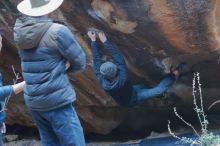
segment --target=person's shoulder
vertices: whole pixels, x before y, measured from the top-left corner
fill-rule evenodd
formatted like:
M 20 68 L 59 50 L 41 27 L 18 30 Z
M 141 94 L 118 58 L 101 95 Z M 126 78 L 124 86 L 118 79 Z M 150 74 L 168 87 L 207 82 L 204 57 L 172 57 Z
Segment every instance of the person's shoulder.
M 50 35 L 51 34 L 56 35 L 56 37 L 59 37 L 57 38 L 62 37 L 60 38 L 65 37 L 69 37 L 73 35 L 70 29 L 65 25 L 58 23 L 53 23 L 49 30 L 48 29 Z
M 62 33 L 67 33 L 65 31 L 69 29 L 64 25 L 57 23 L 53 23 L 48 30 L 44 36 L 44 38 L 50 38 L 54 40 L 57 40 L 55 39 L 60 37 Z
M 61 34 L 59 34 L 62 29 L 66 29 L 64 28 L 67 27 L 61 24 L 56 23 L 52 23 L 52 24 L 48 30 L 47 31 L 42 38 L 40 44 L 38 45 L 42 47 L 57 48 L 58 46 L 57 38 L 58 39 L 60 35 Z
M 68 28 L 66 26 L 61 24 L 55 23 L 53 23 L 49 29 L 49 31 L 48 29 L 49 33 L 58 33 L 60 30 Z

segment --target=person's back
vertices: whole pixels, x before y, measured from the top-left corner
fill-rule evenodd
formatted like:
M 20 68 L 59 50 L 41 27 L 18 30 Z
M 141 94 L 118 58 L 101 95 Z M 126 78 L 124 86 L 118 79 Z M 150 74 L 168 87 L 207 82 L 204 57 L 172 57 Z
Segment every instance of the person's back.
M 104 78 L 104 77 L 99 79 L 99 82 L 103 89 L 111 95 L 117 103 L 123 106 L 129 106 L 130 104 L 131 99 L 133 95 L 133 89 L 132 85 L 128 79 L 128 78 L 126 79 L 120 78 L 120 73 L 111 81 L 108 81 L 110 80 Z M 120 72 L 120 70 L 118 71 Z
M 68 29 L 64 26 L 60 24 L 54 23 L 46 18 L 42 17 L 42 18 L 25 17 L 17 20 L 15 27 L 15 39 L 20 49 L 19 52 L 24 79 L 26 81 L 25 96 L 25 100 L 30 109 L 34 110 L 43 111 L 55 109 L 72 102 L 75 100 L 75 91 L 73 90 L 66 73 L 65 68 L 65 63 L 67 60 L 63 57 L 63 53 L 69 53 L 64 50 L 60 50 L 67 46 L 62 45 L 70 45 L 67 43 L 73 43 L 66 40 L 66 44 L 58 43 L 64 40 L 69 38 L 64 36 L 67 35 Z M 79 59 L 86 54 L 82 52 L 76 52 L 72 58 Z M 80 62 L 82 66 L 75 66 L 75 68 L 83 69 L 85 64 L 85 60 L 83 58 Z
M 67 75 L 67 71 L 74 72 L 78 72 L 84 70 L 86 63 L 86 58 L 83 50 L 75 39 L 70 30 L 66 26 L 56 23 L 54 23 L 45 16 L 41 17 L 24 17 L 17 19 L 14 29 L 14 34 L 15 40 L 19 48 L 19 55 L 21 59 L 21 66 L 24 79 L 26 82 L 26 86 L 24 90 L 24 94 L 25 102 L 31 112 L 34 121 L 39 129 L 42 145 L 54 145 L 52 146 L 69 145 L 84 146 L 85 142 L 82 128 L 74 107 L 73 103 L 76 99 L 76 94 L 71 84 Z M 70 66 L 66 71 L 66 65 L 67 61 Z M 51 3 L 56 3 L 56 0 L 48 2 Z

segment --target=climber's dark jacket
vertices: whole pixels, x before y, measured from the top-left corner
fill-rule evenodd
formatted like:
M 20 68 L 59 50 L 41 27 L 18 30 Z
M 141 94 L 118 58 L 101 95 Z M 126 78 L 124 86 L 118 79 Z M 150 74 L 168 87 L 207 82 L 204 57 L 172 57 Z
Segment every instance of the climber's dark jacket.
M 100 55 L 100 50 L 98 47 L 96 42 L 93 42 L 91 43 L 93 55 L 93 66 L 96 76 L 96 77 L 102 88 L 112 96 L 117 103 L 123 106 L 127 106 L 130 104 L 132 97 L 133 92 L 132 85 L 129 80 L 128 77 L 128 72 L 125 61 L 123 57 L 119 51 L 115 48 L 113 46 L 109 41 L 106 41 L 104 44 L 105 49 L 109 52 L 111 56 L 118 68 L 117 75 L 114 79 L 113 81 L 108 81 L 110 80 L 104 78 L 102 74 L 100 72 L 100 67 L 102 63 L 101 54 Z

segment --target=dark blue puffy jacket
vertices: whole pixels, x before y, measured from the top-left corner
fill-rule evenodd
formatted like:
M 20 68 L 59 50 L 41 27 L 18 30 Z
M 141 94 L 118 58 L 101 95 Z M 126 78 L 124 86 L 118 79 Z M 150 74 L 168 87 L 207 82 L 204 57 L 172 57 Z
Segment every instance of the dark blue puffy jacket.
M 24 95 L 25 101 L 27 105 L 31 110 L 40 111 L 46 111 L 55 109 L 75 101 L 76 97 L 76 94 L 68 78 L 67 74 L 65 70 L 65 64 L 67 61 L 70 63 L 70 67 L 67 71 L 77 72 L 82 70 L 85 68 L 86 60 L 85 53 L 75 39 L 73 35 L 69 29 L 65 26 L 60 24 L 54 23 L 46 18 L 25 17 L 17 19 L 14 30 L 15 32 L 14 36 L 17 44 L 19 48 L 19 53 L 21 60 L 21 64 L 24 80 L 26 81 L 26 85 L 24 91 Z

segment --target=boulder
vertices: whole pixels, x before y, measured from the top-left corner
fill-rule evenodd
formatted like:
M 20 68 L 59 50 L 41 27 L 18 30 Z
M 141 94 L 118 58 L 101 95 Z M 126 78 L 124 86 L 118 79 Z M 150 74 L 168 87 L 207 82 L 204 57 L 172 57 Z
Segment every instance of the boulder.
M 77 97 L 76 108 L 84 128 L 87 133 L 93 132 L 94 133 L 105 134 L 109 133 L 118 126 L 128 130 L 153 130 L 159 127 L 166 127 L 168 119 L 175 119 L 172 110 L 175 105 L 180 113 L 189 118 L 196 117 L 193 113 L 192 82 L 193 72 L 199 72 L 201 76 L 205 111 L 210 104 L 219 99 L 220 95 L 220 78 L 219 74 L 220 70 L 220 1 L 216 0 L 209 1 L 205 0 L 133 0 L 65 0 L 61 8 L 55 12 L 51 17 L 65 22 L 70 28 L 85 51 L 87 56 L 87 68 L 83 73 L 77 74 L 70 74 L 70 79 L 77 92 Z M 166 74 L 169 67 L 172 63 L 187 62 L 187 67 L 186 74 L 182 80 L 177 82 L 169 92 L 171 97 L 165 100 L 162 97 L 149 100 L 142 105 L 130 108 L 124 108 L 117 105 L 111 97 L 102 90 L 96 81 L 94 73 L 92 69 L 92 58 L 90 45 L 86 33 L 89 27 L 94 27 L 103 30 L 111 41 L 116 45 L 123 54 L 126 60 L 132 82 L 135 84 L 145 84 L 150 87 L 155 86 L 162 78 Z M 0 68 L 5 78 L 6 83 L 12 83 L 13 73 L 11 68 L 12 64 L 17 72 L 21 72 L 19 59 L 16 46 L 13 40 L 13 27 L 16 18 L 19 14 L 15 6 L 22 0 L 0 0 L 0 26 L 4 27 L 6 31 L 4 38 L 4 47 L 0 56 Z M 29 112 L 24 103 L 23 94 L 11 98 L 8 108 L 7 115 L 7 124 L 19 124 L 29 126 L 34 126 Z M 215 113 L 220 110 L 219 106 L 216 106 L 207 112 L 210 114 Z

